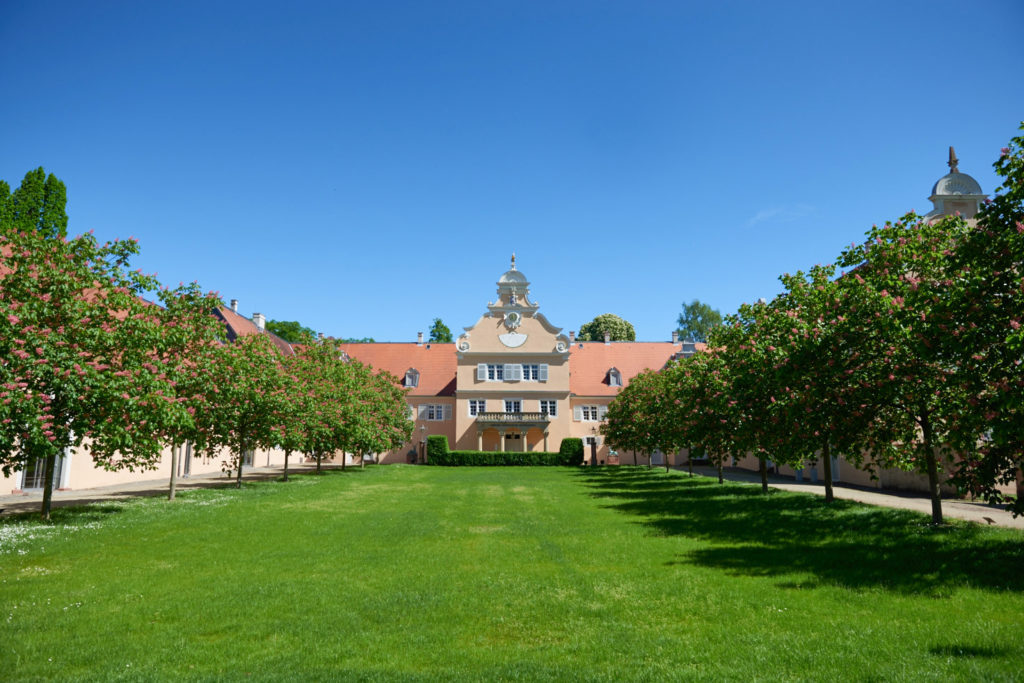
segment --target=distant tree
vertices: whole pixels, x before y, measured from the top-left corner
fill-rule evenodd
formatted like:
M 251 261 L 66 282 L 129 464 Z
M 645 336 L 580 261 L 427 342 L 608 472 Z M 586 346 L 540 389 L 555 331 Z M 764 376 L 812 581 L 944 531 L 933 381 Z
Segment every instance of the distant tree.
M 286 321 L 268 320 L 266 323 L 266 329 L 290 343 L 306 343 L 314 341 L 316 337 L 316 333 L 311 329 L 302 325 L 296 321 Z
M 36 231 L 48 238 L 59 237 L 66 238 L 68 219 L 65 209 L 66 203 L 66 189 L 64 183 L 51 174 L 47 176 L 43 167 L 27 172 L 20 186 L 11 194 L 9 184 L 0 180 L 0 220 L 6 225 L 19 231 Z
M 453 337 L 449 328 L 444 324 L 440 318 L 435 318 L 430 333 L 429 342 L 434 343 L 453 343 Z
M 608 313 L 598 316 L 592 321 L 581 326 L 577 338 L 581 341 L 604 341 L 604 336 L 607 331 L 612 341 L 635 341 L 636 337 L 635 330 L 632 324 L 616 315 Z
M 690 339 L 697 342 L 707 342 L 708 336 L 711 330 L 722 324 L 723 319 L 721 313 L 715 309 L 695 298 L 691 303 L 682 305 L 682 311 L 677 320 L 680 339 Z
M 375 339 L 371 337 L 366 337 L 362 338 L 343 338 L 336 341 L 343 344 L 360 343 L 375 343 Z

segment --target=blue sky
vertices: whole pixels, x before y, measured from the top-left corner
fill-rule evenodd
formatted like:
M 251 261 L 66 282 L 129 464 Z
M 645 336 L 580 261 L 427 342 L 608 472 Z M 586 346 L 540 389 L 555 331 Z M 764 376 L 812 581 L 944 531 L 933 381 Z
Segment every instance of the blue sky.
M 68 184 L 70 231 L 140 239 L 142 252 L 135 264 L 171 284 L 190 279 L 240 302 L 240 312 L 299 322 L 330 335 L 409 341 L 439 316 L 455 331 L 478 320 L 514 250 L 543 313 L 556 325 L 575 330 L 598 314 L 612 312 L 632 321 L 643 340 L 668 339 L 683 301 L 699 298 L 725 312 L 778 291 L 777 275 L 829 261 L 871 226 L 912 209 L 925 213 L 932 183 L 946 172 L 947 147 L 954 144 L 962 165 L 990 194 L 997 183 L 991 166 L 1024 117 L 1024 5 L 1019 0 L 833 3 L 468 1 L 464 2 L 58 2 L 7 0 L 0 18 L 0 175 L 16 186 L 27 170 L 42 165 Z

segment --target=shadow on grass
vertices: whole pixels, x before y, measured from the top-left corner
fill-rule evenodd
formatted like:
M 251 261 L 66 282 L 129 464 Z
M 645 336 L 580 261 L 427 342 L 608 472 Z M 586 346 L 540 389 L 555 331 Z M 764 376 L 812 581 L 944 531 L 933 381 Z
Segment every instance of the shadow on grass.
M 983 646 L 946 645 L 930 647 L 929 652 L 934 655 L 952 657 L 977 657 L 990 658 L 1007 656 L 1012 652 L 1007 648 Z
M 879 588 L 901 592 L 939 595 L 961 586 L 1018 591 L 1024 590 L 1024 540 L 1017 531 L 984 529 L 967 523 L 931 527 L 926 516 L 911 511 L 882 508 L 839 499 L 828 505 L 821 496 L 772 490 L 765 496 L 757 486 L 718 483 L 712 478 L 668 476 L 662 471 L 619 467 L 577 472 L 582 484 L 594 489 L 593 496 L 606 500 L 609 508 L 641 518 L 640 522 L 659 535 L 677 535 L 709 541 L 710 545 L 680 556 L 669 564 L 693 564 L 745 575 L 779 577 L 782 588 L 808 588 L 820 583 L 855 588 Z M 811 580 L 792 581 L 792 574 L 810 574 Z

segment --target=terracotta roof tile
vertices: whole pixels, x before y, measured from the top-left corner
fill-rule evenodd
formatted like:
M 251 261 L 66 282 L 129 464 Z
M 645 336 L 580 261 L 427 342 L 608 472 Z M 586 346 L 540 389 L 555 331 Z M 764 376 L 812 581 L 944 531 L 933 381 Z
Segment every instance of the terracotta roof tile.
M 621 388 L 609 384 L 608 371 L 614 367 L 620 372 L 624 387 L 628 385 L 632 378 L 646 369 L 662 369 L 671 358 L 682 350 L 682 343 L 658 342 L 576 342 L 570 346 L 570 392 L 578 396 L 615 396 Z
M 230 343 L 239 337 L 260 333 L 259 328 L 249 319 L 225 307 L 219 307 L 214 310 L 214 315 L 224 321 L 227 331 L 227 338 Z M 269 331 L 264 331 L 271 339 L 281 352 L 286 355 L 292 355 L 294 351 L 290 343 Z
M 413 368 L 419 372 L 419 385 L 410 391 L 410 396 L 453 396 L 455 392 L 457 363 L 456 353 L 453 345 L 448 343 L 419 345 L 411 343 L 356 343 L 342 344 L 341 348 L 351 357 L 378 370 L 386 370 L 403 381 L 408 369 Z

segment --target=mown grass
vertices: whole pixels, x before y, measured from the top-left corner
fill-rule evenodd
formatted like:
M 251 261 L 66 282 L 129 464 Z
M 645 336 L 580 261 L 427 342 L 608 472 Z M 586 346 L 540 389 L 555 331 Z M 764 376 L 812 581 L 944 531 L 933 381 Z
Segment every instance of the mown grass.
M 0 624 L 0 674 L 5 680 L 466 679 L 563 680 L 567 679 L 1022 680 L 1024 665 L 1024 533 L 963 524 L 933 529 L 921 515 L 784 492 L 762 496 L 757 488 L 641 468 L 437 468 L 386 466 L 230 489 L 188 491 L 175 504 L 153 498 L 57 511 L 53 525 L 7 518 L 0 525 Z

